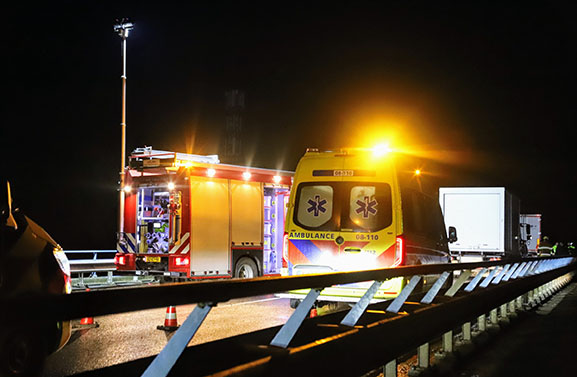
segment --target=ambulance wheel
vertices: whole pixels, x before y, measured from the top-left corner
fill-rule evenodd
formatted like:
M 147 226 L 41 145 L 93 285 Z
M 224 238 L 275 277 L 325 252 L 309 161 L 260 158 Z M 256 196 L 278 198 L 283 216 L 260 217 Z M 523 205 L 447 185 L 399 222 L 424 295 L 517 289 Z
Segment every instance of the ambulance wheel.
M 46 355 L 41 331 L 35 331 L 31 328 L 29 329 L 21 327 L 11 329 L 4 329 L 0 330 L 0 375 L 5 376 L 19 376 L 26 377 L 39 375 L 42 369 Z
M 258 276 L 258 271 L 256 263 L 250 258 L 246 257 L 241 257 L 237 262 L 235 268 L 235 277 L 240 278 L 253 278 Z

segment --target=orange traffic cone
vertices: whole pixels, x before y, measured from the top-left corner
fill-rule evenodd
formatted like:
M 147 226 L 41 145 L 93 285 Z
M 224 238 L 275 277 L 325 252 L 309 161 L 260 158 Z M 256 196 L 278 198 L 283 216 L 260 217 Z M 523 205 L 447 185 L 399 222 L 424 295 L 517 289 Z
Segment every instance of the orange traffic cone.
M 99 327 L 99 323 L 95 322 L 93 317 L 85 317 L 80 320 L 80 324 L 75 328 L 79 329 L 90 328 L 94 328 Z M 85 292 L 89 292 L 91 290 L 87 288 Z
M 175 306 L 168 306 L 166 310 L 165 318 L 163 326 L 157 326 L 157 329 L 167 331 L 175 331 L 179 326 L 177 321 L 176 308 Z
M 92 325 L 94 324 L 94 320 L 93 317 L 84 317 L 86 318 L 82 318 L 80 322 L 80 325 Z
M 317 316 L 318 314 L 318 313 L 316 308 L 312 308 L 310 312 L 310 318 L 313 318 Z

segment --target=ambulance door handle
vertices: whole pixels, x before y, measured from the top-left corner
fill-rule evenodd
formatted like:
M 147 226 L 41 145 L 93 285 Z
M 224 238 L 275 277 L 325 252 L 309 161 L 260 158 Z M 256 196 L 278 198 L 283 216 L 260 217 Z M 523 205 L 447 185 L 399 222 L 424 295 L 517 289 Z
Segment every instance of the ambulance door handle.
M 361 249 L 357 247 L 347 247 L 343 250 L 346 252 L 357 253 L 361 252 Z

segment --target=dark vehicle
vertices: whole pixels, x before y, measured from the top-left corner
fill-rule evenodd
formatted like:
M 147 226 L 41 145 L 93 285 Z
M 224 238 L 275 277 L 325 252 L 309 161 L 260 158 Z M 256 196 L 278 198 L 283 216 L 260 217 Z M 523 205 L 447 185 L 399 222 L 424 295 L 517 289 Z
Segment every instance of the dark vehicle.
M 7 298 L 42 293 L 62 294 L 71 292 L 69 263 L 61 247 L 37 224 L 26 216 L 16 208 L 12 208 L 12 203 L 9 184 L 7 187 L 7 200 L 2 204 L 0 239 L 0 301 Z M 46 356 L 62 348 L 68 341 L 71 329 L 70 322 L 50 322 L 38 320 L 33 322 L 21 323 L 17 321 L 0 324 L 0 376 L 33 376 L 39 374 Z

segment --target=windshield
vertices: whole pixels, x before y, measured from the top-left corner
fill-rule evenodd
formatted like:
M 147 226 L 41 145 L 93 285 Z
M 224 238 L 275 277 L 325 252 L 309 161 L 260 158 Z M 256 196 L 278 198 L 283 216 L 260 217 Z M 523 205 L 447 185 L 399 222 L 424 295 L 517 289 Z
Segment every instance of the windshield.
M 297 189 L 294 220 L 297 225 L 309 230 L 332 231 L 343 231 L 368 232 L 381 230 L 391 225 L 392 221 L 392 206 L 390 185 L 383 183 L 361 182 L 310 182 L 300 184 Z

